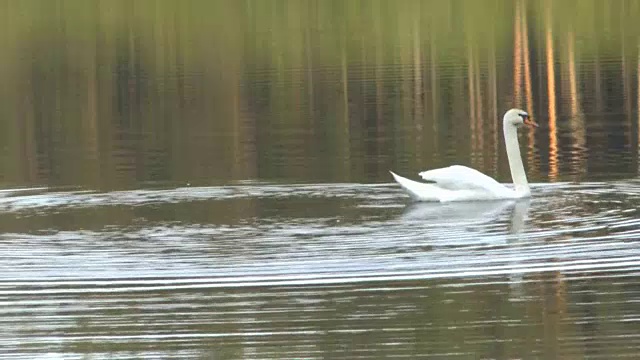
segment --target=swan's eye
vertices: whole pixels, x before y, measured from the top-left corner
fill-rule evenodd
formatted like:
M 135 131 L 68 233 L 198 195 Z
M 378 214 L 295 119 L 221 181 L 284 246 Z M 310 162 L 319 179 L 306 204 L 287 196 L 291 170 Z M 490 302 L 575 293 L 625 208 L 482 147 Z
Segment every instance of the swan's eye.
M 521 114 L 517 114 L 523 119 L 523 121 L 528 119 L 529 115 L 526 113 L 519 113 Z

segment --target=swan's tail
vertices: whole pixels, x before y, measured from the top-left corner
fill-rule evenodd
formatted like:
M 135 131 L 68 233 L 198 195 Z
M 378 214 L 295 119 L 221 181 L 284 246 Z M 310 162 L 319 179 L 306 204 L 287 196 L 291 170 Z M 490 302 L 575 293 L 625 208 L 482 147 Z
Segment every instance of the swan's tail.
M 395 180 L 408 194 L 411 198 L 417 201 L 441 201 L 441 198 L 445 189 L 440 188 L 435 185 L 431 184 L 414 181 L 403 177 L 396 174 L 390 171 Z

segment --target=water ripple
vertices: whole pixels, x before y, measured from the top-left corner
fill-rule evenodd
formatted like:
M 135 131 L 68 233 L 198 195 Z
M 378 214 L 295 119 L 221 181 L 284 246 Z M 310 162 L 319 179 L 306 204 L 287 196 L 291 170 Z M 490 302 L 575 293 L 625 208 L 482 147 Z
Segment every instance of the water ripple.
M 468 334 L 464 352 L 447 346 L 433 356 L 473 356 L 473 351 L 497 342 L 490 330 L 500 326 L 515 332 L 504 341 L 518 341 L 517 329 L 528 330 L 551 316 L 542 319 L 485 313 L 508 306 L 512 313 L 544 304 L 561 324 L 587 325 L 583 331 L 561 333 L 572 354 L 597 338 L 614 354 L 626 355 L 625 346 L 640 347 L 640 337 L 634 336 L 639 318 L 636 305 L 640 298 L 635 281 L 640 274 L 639 220 L 640 182 L 535 184 L 532 200 L 447 204 L 412 204 L 394 184 L 240 184 L 234 186 L 125 191 L 105 193 L 49 191 L 44 189 L 10 192 L 0 199 L 0 223 L 6 230 L 0 234 L 0 347 L 10 359 L 79 358 L 91 347 L 92 358 L 128 358 L 133 350 L 136 357 L 187 358 L 217 357 L 205 350 L 214 338 L 218 349 L 252 351 L 246 358 L 321 358 L 327 353 L 322 344 L 339 344 L 342 337 L 353 339 L 363 336 L 376 342 L 376 355 L 388 345 L 395 354 L 416 354 L 410 345 L 418 332 L 425 346 L 442 346 L 461 332 Z M 614 330 L 595 336 L 588 330 L 593 322 Z M 606 317 L 592 311 L 594 303 L 608 309 Z M 156 353 L 149 349 L 160 342 L 163 348 Z M 359 357 L 372 357 L 364 349 Z
M 395 186 L 350 184 L 267 185 L 261 184 L 219 187 L 129 191 L 106 193 L 46 193 L 6 197 L 1 204 L 10 212 L 48 211 L 65 212 L 79 207 L 96 209 L 108 205 L 144 207 L 160 204 L 197 201 L 212 205 L 239 198 L 292 200 L 320 198 L 326 201 L 349 200 L 349 205 L 327 216 L 291 216 L 285 219 L 275 215 L 241 219 L 221 224 L 194 224 L 159 221 L 118 227 L 104 226 L 95 230 L 47 230 L 34 233 L 2 233 L 0 239 L 6 251 L 0 266 L 0 281 L 24 281 L 31 279 L 122 279 L 141 277 L 214 277 L 217 285 L 228 275 L 231 284 L 240 284 L 239 277 L 258 274 L 266 285 L 273 282 L 318 283 L 337 276 L 341 281 L 403 279 L 422 279 L 441 276 L 454 277 L 559 270 L 597 271 L 637 266 L 632 257 L 640 255 L 636 242 L 640 227 L 636 214 L 640 186 L 635 182 L 606 184 L 562 184 L 534 187 L 534 200 L 448 204 L 414 204 L 404 207 L 408 203 Z M 307 205 L 291 203 L 293 211 Z M 618 200 L 615 207 L 589 204 L 610 204 Z M 254 287 L 258 280 L 246 280 Z M 301 278 L 287 279 L 292 273 Z

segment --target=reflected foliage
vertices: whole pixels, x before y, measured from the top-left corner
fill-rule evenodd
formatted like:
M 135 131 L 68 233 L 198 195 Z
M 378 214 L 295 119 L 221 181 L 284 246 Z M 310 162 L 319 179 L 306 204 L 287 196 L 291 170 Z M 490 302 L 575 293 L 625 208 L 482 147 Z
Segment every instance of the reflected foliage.
M 5 187 L 32 184 L 73 185 L 102 189 L 129 187 L 151 182 L 189 182 L 205 184 L 252 178 L 295 181 L 388 181 L 387 168 L 412 171 L 455 162 L 471 165 L 503 180 L 508 180 L 498 123 L 503 110 L 513 106 L 528 108 L 545 127 L 527 136 L 528 166 L 535 181 L 584 177 L 587 166 L 595 175 L 609 171 L 630 175 L 637 172 L 637 137 L 638 31 L 634 15 L 640 7 L 640 1 L 475 1 L 312 1 L 296 3 L 271 1 L 0 1 L 0 17 L 5 25 L 0 40 L 4 50 L 0 58 L 0 137 L 4 145 L 0 157 L 0 180 Z M 624 151 L 629 155 L 604 164 L 603 152 Z

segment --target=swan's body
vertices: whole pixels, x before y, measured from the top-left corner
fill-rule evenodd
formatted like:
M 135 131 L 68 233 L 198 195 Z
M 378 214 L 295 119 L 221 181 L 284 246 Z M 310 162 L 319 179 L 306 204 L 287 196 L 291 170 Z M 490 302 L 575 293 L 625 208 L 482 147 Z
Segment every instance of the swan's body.
M 511 109 L 504 114 L 503 121 L 503 129 L 508 160 L 514 185 L 513 189 L 502 185 L 492 178 L 474 169 L 459 165 L 425 171 L 419 174 L 423 179 L 433 183 L 423 183 L 404 178 L 392 172 L 393 177 L 400 185 L 415 201 L 437 201 L 441 202 L 458 201 L 467 201 L 513 199 L 525 198 L 530 196 L 530 190 L 521 157 L 517 134 L 517 128 L 524 124 L 532 126 L 538 126 L 529 117 L 527 113 L 518 109 Z

